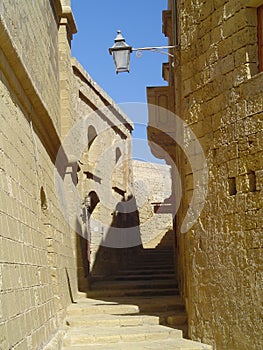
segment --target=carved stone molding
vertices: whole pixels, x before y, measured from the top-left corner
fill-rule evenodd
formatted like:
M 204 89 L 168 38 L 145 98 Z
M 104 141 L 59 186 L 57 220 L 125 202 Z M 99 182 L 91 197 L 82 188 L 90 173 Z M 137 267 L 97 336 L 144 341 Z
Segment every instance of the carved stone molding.
M 172 11 L 170 10 L 166 10 L 162 12 L 162 31 L 165 36 L 171 38 L 172 32 Z

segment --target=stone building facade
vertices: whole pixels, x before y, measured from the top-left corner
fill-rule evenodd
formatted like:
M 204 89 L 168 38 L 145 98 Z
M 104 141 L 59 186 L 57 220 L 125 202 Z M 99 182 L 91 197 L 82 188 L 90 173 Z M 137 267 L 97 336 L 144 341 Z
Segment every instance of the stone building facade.
M 148 136 L 150 140 L 162 146 L 165 154 L 169 154 L 174 169 L 178 169 L 182 186 L 181 202 L 176 217 L 175 231 L 177 246 L 178 277 L 181 293 L 184 298 L 188 314 L 189 337 L 212 345 L 219 350 L 258 350 L 263 347 L 262 328 L 262 284 L 263 280 L 262 261 L 263 257 L 262 244 L 262 125 L 263 103 L 262 42 L 262 1 L 243 1 L 225 0 L 201 1 L 189 0 L 179 1 L 169 0 L 167 10 L 163 12 L 163 31 L 175 49 L 170 51 L 174 56 L 163 67 L 163 76 L 169 85 L 164 87 L 148 88 L 149 116 Z M 195 221 L 188 220 L 189 228 L 182 230 L 182 223 L 191 208 L 193 217 L 198 203 L 204 208 Z M 178 193 L 178 181 L 174 178 L 173 185 L 174 193 Z M 171 113 L 160 111 L 152 106 L 162 106 Z M 195 136 L 202 148 L 194 147 Z M 184 121 L 179 123 L 176 114 Z M 166 122 L 162 125 L 165 112 Z M 158 151 L 152 147 L 153 153 Z M 194 196 L 198 190 L 199 196 Z
M 173 228 L 173 214 L 170 209 L 170 204 L 165 202 L 172 195 L 172 188 L 171 169 L 168 165 L 141 161 L 137 160 L 133 160 L 133 189 L 136 200 L 139 213 L 140 225 L 140 232 L 143 248 L 155 248 L 161 241 L 165 239 L 168 246 L 172 248 L 173 244 L 173 235 L 167 234 L 170 236 L 171 240 L 166 237 L 167 233 Z
M 73 34 L 77 31 L 69 0 L 49 0 L 16 2 L 0 1 L 0 124 L 0 265 L 0 349 L 59 349 L 61 345 L 66 307 L 77 298 L 80 285 L 85 283 L 85 269 L 92 269 L 98 247 L 94 244 L 94 254 L 91 259 L 79 241 L 87 227 L 85 216 L 90 220 L 89 206 L 94 203 L 94 196 L 88 197 L 92 191 L 104 194 L 100 187 L 116 194 L 115 203 L 130 195 L 129 186 L 132 176 L 128 162 L 130 153 L 130 143 L 132 124 L 100 87 L 94 83 L 77 61 L 71 58 L 70 44 Z M 126 169 L 122 178 L 115 174 L 111 184 L 99 167 L 92 169 L 93 157 L 107 151 L 108 167 L 117 162 Z M 74 126 L 79 124 L 82 118 L 92 112 L 96 114 L 96 124 L 91 117 L 80 143 L 80 134 L 74 134 Z M 112 208 L 105 208 L 105 225 L 110 223 Z M 67 201 L 76 195 L 73 207 Z M 94 189 L 94 183 L 100 178 L 101 184 Z M 93 153 L 86 154 L 89 147 L 94 149 Z
M 80 140 L 74 144 L 81 145 L 82 152 L 76 151 L 82 157 L 74 157 L 78 164 L 78 190 L 80 194 L 79 211 L 83 216 L 79 218 L 80 236 L 85 239 L 82 243 L 88 250 L 88 257 L 84 252 L 84 259 L 88 260 L 87 272 L 82 272 L 83 265 L 80 261 L 79 277 L 82 281 L 85 274 L 94 276 L 107 274 L 122 264 L 127 260 L 128 251 L 120 251 L 118 246 L 122 233 L 116 229 L 120 223 L 117 208 L 129 199 L 133 192 L 132 187 L 133 176 L 131 158 L 131 133 L 133 129 L 133 124 L 128 118 L 112 100 L 92 79 L 76 60 L 72 59 L 74 81 L 72 95 L 74 114 L 81 122 L 77 128 L 77 136 Z M 124 238 L 122 248 L 133 248 Z M 80 285 L 81 290 L 84 287 Z

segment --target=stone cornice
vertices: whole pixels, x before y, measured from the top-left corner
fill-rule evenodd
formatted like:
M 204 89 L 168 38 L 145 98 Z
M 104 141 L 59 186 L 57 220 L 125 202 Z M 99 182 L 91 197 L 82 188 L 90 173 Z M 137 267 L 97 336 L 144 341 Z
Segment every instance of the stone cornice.
M 67 25 L 68 33 L 70 41 L 71 40 L 73 34 L 77 33 L 77 28 L 73 13 L 72 14 L 72 10 L 70 6 L 64 6 L 63 4 L 62 9 L 62 11 L 60 23 L 62 25 Z
M 61 0 L 50 0 L 50 2 L 53 12 L 55 19 L 57 23 L 58 24 L 59 24 L 61 16 L 62 16 L 62 7 Z
M 162 31 L 165 36 L 170 38 L 172 34 L 171 32 L 172 26 L 172 11 L 170 10 L 164 10 L 162 13 Z

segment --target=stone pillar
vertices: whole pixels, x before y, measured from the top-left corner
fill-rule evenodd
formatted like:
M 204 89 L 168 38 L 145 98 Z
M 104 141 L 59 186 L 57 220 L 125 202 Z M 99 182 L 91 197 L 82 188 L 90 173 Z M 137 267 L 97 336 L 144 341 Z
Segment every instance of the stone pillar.
M 71 43 L 72 37 L 77 31 L 75 21 L 71 9 L 69 0 L 62 0 L 62 13 L 60 21 L 59 30 L 59 58 L 60 80 L 60 91 L 61 113 L 61 135 L 63 139 L 73 124 L 74 122 L 73 102 L 72 96 L 73 78 L 71 60 Z

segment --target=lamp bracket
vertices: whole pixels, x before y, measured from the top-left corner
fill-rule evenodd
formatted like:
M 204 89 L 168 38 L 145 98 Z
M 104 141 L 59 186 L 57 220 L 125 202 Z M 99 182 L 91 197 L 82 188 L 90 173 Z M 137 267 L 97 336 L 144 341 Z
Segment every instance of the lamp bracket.
M 142 51 L 151 51 L 156 52 L 167 55 L 174 58 L 174 55 L 166 51 L 162 51 L 165 49 L 171 49 L 179 47 L 177 46 L 161 46 L 157 47 L 150 47 L 136 48 L 132 48 L 131 51 L 136 51 L 136 55 L 137 57 L 141 57 L 142 55 Z

